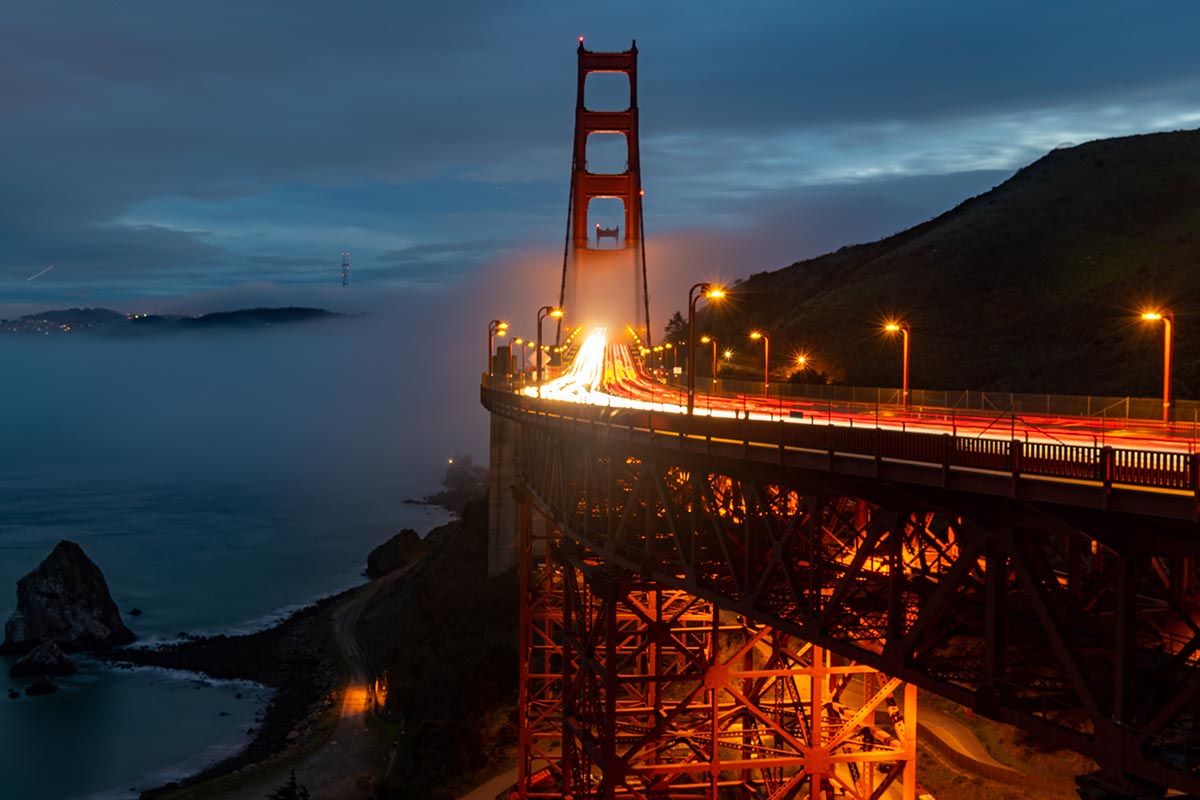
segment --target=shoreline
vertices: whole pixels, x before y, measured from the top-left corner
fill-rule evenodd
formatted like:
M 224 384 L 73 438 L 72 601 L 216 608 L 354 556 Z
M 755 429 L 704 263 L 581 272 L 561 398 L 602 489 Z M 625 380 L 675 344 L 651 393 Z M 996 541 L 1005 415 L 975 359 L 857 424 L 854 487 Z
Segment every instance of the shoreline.
M 336 705 L 337 694 L 349 676 L 334 638 L 331 611 L 338 605 L 348 602 L 382 577 L 367 577 L 365 571 L 363 583 L 318 599 L 278 618 L 272 625 L 250 632 L 192 636 L 184 640 L 157 642 L 148 647 L 134 643 L 118 649 L 93 655 L 117 668 L 164 668 L 200 675 L 213 680 L 251 681 L 273 692 L 256 723 L 251 737 L 238 751 L 180 779 L 142 791 L 139 800 L 152 800 L 266 763 L 292 749 L 297 749 L 311 742 L 318 720 Z M 428 530 L 420 537 L 424 540 L 461 520 L 463 504 L 476 492 L 465 486 L 451 486 L 448 480 L 444 489 L 421 499 L 405 499 L 404 504 L 440 507 L 451 513 L 451 519 Z
M 346 676 L 336 648 L 321 647 L 322 629 L 332 609 L 371 584 L 367 582 L 321 599 L 297 610 L 271 627 L 253 633 L 199 637 L 150 648 L 129 647 L 93 655 L 117 668 L 163 668 L 201 675 L 212 680 L 250 681 L 273 691 L 254 728 L 252 737 L 235 753 L 214 762 L 181 779 L 143 791 L 139 796 L 147 800 L 216 778 L 268 760 L 292 746 L 305 742 L 316 719 L 334 704 L 334 696 Z M 296 730 L 301 735 L 288 738 Z

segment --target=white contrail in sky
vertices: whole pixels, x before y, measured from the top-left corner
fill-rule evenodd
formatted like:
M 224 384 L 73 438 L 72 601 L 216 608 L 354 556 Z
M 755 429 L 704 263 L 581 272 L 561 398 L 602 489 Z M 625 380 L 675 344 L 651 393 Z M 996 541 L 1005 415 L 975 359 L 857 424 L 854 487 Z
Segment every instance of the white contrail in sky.
M 32 281 L 38 278 L 53 269 L 55 265 L 51 263 L 50 265 L 33 275 L 27 278 L 27 282 Z

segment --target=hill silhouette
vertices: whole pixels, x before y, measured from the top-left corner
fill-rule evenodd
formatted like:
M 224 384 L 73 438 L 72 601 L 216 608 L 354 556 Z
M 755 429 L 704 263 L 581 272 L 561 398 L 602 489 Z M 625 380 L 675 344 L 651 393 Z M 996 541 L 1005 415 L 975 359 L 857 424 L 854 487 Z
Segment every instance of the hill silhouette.
M 925 223 L 876 242 L 849 247 L 739 282 L 728 302 L 700 316 L 702 329 L 715 332 L 723 347 L 733 343 L 744 364 L 761 363 L 761 350 L 746 339 L 749 329 L 760 326 L 771 334 L 772 364 L 781 365 L 797 350 L 810 352 L 813 365 L 839 381 L 862 386 L 898 386 L 900 374 L 899 342 L 879 332 L 884 318 L 902 316 L 912 327 L 911 383 L 915 389 L 984 389 L 1000 391 L 1154 397 L 1161 392 L 1162 325 L 1141 322 L 1137 315 L 1146 305 L 1163 304 L 1177 314 L 1175 384 L 1178 398 L 1200 398 L 1200 130 L 1107 139 L 1054 150 L 998 186 Z

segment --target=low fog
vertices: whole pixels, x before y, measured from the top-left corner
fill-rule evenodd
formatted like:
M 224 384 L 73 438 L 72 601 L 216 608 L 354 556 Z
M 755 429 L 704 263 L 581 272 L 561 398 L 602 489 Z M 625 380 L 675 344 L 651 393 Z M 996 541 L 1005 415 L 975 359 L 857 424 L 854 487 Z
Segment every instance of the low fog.
M 455 348 L 430 330 L 427 315 L 372 314 L 240 331 L 205 330 L 127 335 L 80 333 L 47 336 L 5 335 L 0 339 L 0 361 L 8 378 L 0 415 L 0 466 L 7 475 L 52 473 L 61 478 L 121 475 L 290 483 L 299 488 L 318 481 L 325 490 L 342 485 L 393 483 L 399 487 L 440 480 L 446 457 L 457 452 L 484 454 L 484 421 L 475 396 L 450 389 L 453 384 L 473 386 L 484 359 L 480 343 L 479 366 L 456 364 Z
M 0 365 L 7 379 L 0 407 L 0 468 L 6 476 L 50 470 L 63 478 L 130 469 L 151 475 L 277 482 L 296 485 L 400 487 L 439 481 L 447 456 L 465 453 L 486 464 L 488 417 L 478 400 L 478 377 L 485 368 L 486 325 L 491 318 L 510 321 L 512 337 L 535 338 L 537 308 L 558 303 L 563 251 L 550 243 L 480 265 L 461 278 L 462 264 L 447 265 L 445 281 L 403 284 L 360 269 L 349 286 L 302 287 L 268 283 L 234 285 L 223 291 L 171 298 L 65 299 L 43 306 L 103 305 L 120 310 L 195 314 L 261 306 L 304 305 L 345 313 L 340 319 L 235 331 L 208 330 L 127 336 L 73 333 L 48 337 L 0 334 Z M 657 342 L 671 313 L 685 310 L 688 286 L 703 279 L 724 283 L 853 241 L 889 233 L 946 208 L 934 190 L 918 204 L 879 215 L 878 197 L 865 190 L 835 202 L 840 228 L 816 211 L 833 199 L 827 191 L 798 206 L 783 204 L 764 212 L 760 225 L 744 229 L 683 230 L 647 235 L 651 337 Z M 629 271 L 614 269 L 610 284 L 597 275 L 581 281 L 585 295 L 632 309 L 634 293 Z M 979 173 L 964 187 L 937 186 L 943 192 L 963 195 L 998 181 L 995 174 Z M 0 309 L 0 316 L 14 316 L 43 308 L 12 302 Z M 553 324 L 544 326 L 547 341 L 553 338 Z M 568 324 L 579 320 L 568 307 Z

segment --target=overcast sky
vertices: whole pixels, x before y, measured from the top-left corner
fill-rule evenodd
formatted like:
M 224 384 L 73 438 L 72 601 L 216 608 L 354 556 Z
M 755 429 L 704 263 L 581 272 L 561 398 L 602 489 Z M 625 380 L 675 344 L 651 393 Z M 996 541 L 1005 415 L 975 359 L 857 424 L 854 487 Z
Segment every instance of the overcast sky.
M 1200 127 L 1199 1 L 903 2 L 899 0 L 686 2 L 244 2 L 0 2 L 0 313 L 67 304 L 206 309 L 265 297 L 277 303 L 316 297 L 349 307 L 404 290 L 454 289 L 475 276 L 494 276 L 532 249 L 562 250 L 574 105 L 577 35 L 593 50 L 622 50 L 637 38 L 646 224 L 649 241 L 705 242 L 730 277 L 758 271 L 907 228 L 993 186 L 1058 144 L 1133 133 Z M 340 291 L 339 253 L 351 250 L 353 287 Z

